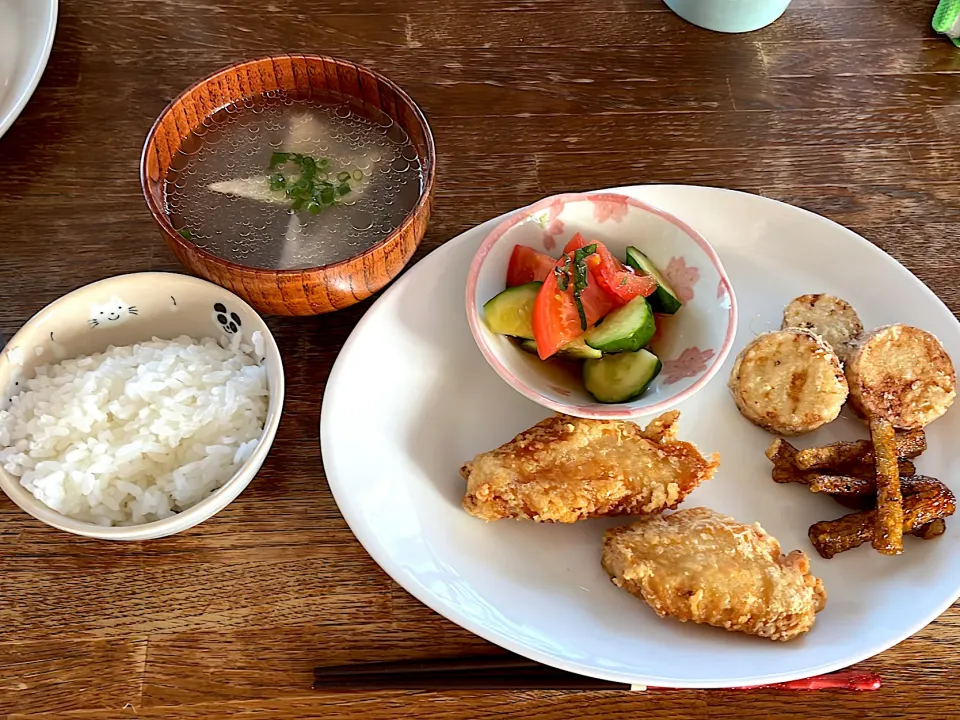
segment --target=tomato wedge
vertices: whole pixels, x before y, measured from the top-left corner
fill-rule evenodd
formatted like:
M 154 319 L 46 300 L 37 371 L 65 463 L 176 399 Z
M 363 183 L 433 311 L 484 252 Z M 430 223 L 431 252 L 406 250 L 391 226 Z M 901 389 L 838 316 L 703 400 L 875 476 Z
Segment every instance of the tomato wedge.
M 624 305 L 639 296 L 648 297 L 657 289 L 658 284 L 656 280 L 648 275 L 637 274 L 631 268 L 621 267 L 611 272 L 607 264 L 603 262 L 598 269 L 598 281 L 605 292 L 612 297 L 616 305 Z
M 566 245 L 563 250 L 564 255 L 571 253 L 590 244 L 584 238 L 581 233 L 577 232 Z
M 532 318 L 534 336 L 540 359 L 547 359 L 569 342 L 581 336 L 584 332 L 573 292 L 573 282 L 568 282 L 566 291 L 560 289 L 556 272 L 551 271 L 547 276 L 536 298 Z M 580 298 L 588 328 L 594 325 L 614 308 L 614 304 L 609 295 L 601 289 L 594 273 L 588 270 L 587 286 L 582 290 Z M 573 260 L 573 253 L 562 256 L 555 266 L 561 268 Z
M 638 296 L 648 297 L 657 289 L 657 281 L 650 276 L 635 273 L 633 269 L 619 262 L 600 241 L 587 242 L 578 232 L 568 243 L 564 249 L 565 254 L 588 245 L 597 245 L 596 252 L 586 258 L 586 263 L 595 275 L 600 286 L 611 298 L 615 306 L 624 305 Z
M 543 281 L 552 270 L 557 261 L 553 258 L 524 245 L 516 245 L 511 256 L 507 272 L 507 287 L 513 287 L 535 281 Z

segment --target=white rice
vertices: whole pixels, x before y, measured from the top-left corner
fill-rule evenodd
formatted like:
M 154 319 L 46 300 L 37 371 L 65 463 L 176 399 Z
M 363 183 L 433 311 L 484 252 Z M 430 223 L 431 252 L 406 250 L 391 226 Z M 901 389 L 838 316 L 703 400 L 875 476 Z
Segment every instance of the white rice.
M 110 347 L 104 352 L 37 368 L 35 376 L 0 415 L 0 464 L 40 501 L 66 516 L 105 526 L 140 524 L 166 518 L 190 507 L 223 485 L 255 451 L 267 414 L 268 390 L 261 333 L 252 334 L 253 347 L 241 344 L 237 335 L 227 349 L 211 338 L 198 341 L 185 336 L 172 340 L 157 340 L 124 347 Z

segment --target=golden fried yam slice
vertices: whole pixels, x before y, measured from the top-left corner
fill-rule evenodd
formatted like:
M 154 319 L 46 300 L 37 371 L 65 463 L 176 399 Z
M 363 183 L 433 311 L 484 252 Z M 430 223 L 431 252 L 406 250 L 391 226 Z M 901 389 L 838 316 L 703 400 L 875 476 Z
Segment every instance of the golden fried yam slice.
M 673 439 L 676 416 L 661 416 L 644 430 L 632 422 L 591 420 L 559 415 L 544 420 L 499 448 L 479 455 L 460 470 L 468 486 L 462 504 L 467 513 L 488 521 L 509 518 L 568 523 L 591 517 L 657 513 L 674 508 L 702 482 L 713 476 L 719 464 L 719 456 L 706 458 L 690 443 Z
M 808 330 L 791 328 L 759 335 L 745 347 L 736 360 L 728 384 L 740 413 L 755 424 L 771 432 L 782 435 L 794 435 L 809 432 L 837 418 L 848 394 L 847 384 L 839 359 L 829 346 Z
M 809 560 L 803 552 L 795 551 L 782 556 L 779 543 L 758 525 L 745 525 L 706 508 L 691 508 L 663 516 L 650 516 L 625 527 L 607 530 L 604 540 L 602 565 L 617 586 L 646 601 L 659 616 L 705 624 L 781 641 L 790 640 L 808 631 L 813 626 L 815 614 L 826 605 L 826 595 L 821 581 L 809 573 Z
M 812 544 L 821 556 L 828 559 L 838 554 L 872 541 L 876 520 L 877 511 L 871 510 L 847 515 L 836 520 L 818 522 L 811 526 L 808 533 Z M 903 532 L 911 532 L 931 523 L 953 515 L 956 509 L 956 501 L 952 492 L 945 485 L 937 489 L 929 490 L 905 498 L 903 502 Z
M 862 337 L 847 366 L 846 373 L 850 389 L 850 402 L 858 412 L 866 418 L 883 417 L 900 429 L 914 429 L 923 427 L 946 412 L 955 399 L 957 381 L 955 367 L 938 339 L 929 332 L 913 327 L 897 324 L 876 329 Z
M 828 343 L 843 363 L 848 359 L 855 341 L 863 333 L 863 325 L 858 315 L 852 306 L 844 300 L 828 294 L 807 294 L 796 298 L 787 305 L 784 311 L 782 329 L 793 328 L 807 329 Z

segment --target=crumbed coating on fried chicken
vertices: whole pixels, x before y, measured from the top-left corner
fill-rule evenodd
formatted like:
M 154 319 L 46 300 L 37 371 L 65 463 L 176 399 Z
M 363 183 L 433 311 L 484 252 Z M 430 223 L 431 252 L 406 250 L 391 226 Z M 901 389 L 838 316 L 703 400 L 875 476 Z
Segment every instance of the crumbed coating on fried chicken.
M 468 484 L 462 505 L 468 513 L 487 521 L 509 518 L 568 523 L 591 517 L 656 513 L 674 508 L 703 481 L 712 477 L 719 463 L 719 457 L 704 458 L 694 445 L 675 439 L 678 413 L 668 413 L 656 419 L 644 430 L 632 422 L 592 420 L 559 415 L 546 419 L 495 450 L 481 454 L 461 468 L 461 474 Z
M 745 525 L 706 508 L 699 507 L 679 511 L 668 515 L 644 518 L 628 526 L 608 530 L 604 540 L 602 564 L 616 585 L 647 602 L 659 616 L 700 623 L 786 642 L 806 632 L 813 626 L 815 615 L 826 605 L 826 595 L 821 581 L 809 573 L 809 560 L 803 552 L 796 550 L 783 557 L 778 541 L 757 525 Z

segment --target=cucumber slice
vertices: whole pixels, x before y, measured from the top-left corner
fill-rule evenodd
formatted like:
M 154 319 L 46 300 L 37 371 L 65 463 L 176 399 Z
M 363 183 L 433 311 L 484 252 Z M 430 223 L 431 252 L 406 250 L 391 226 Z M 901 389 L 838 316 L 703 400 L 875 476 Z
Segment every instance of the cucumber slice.
M 558 351 L 558 356 L 571 360 L 576 360 L 597 359 L 602 357 L 602 352 L 589 346 L 585 343 L 583 338 L 579 338 L 564 346 Z M 520 345 L 521 349 L 532 354 L 537 354 L 537 348 L 535 340 L 524 340 Z
M 562 356 L 571 359 L 579 360 L 598 359 L 603 356 L 601 351 L 587 345 L 582 337 L 563 346 L 559 351 Z
M 658 282 L 658 286 L 654 293 L 649 296 L 648 301 L 654 312 L 671 315 L 677 312 L 682 304 L 673 288 L 647 256 L 633 246 L 626 249 L 626 263 L 636 271 L 650 275 Z
M 650 383 L 661 371 L 662 363 L 656 356 L 645 349 L 634 352 L 626 352 L 605 356 L 600 359 L 585 361 L 583 369 L 583 378 L 585 387 L 600 403 L 621 403 L 634 399 L 643 393 Z
M 541 286 L 542 282 L 532 282 L 510 288 L 500 293 L 486 303 L 483 307 L 484 319 L 489 329 L 494 333 L 507 335 L 533 340 L 532 315 L 535 300 Z
M 606 316 L 603 323 L 588 331 L 583 338 L 587 346 L 607 353 L 640 350 L 648 344 L 655 333 L 656 329 L 653 312 L 645 297 L 639 296 L 627 304 L 613 311 Z

